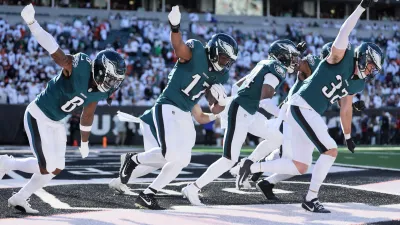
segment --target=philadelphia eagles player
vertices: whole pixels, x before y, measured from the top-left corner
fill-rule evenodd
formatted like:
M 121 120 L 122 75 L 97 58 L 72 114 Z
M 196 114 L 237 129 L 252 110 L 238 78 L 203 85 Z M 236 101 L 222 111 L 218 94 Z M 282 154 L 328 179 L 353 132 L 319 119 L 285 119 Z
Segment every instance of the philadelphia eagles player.
M 228 122 L 224 137 L 223 150 L 223 156 L 209 167 L 205 173 L 193 183 L 182 189 L 183 195 L 194 205 L 203 205 L 198 196 L 198 191 L 228 170 L 238 161 L 241 147 L 246 138 L 249 129 L 253 124 L 255 118 L 254 116 L 259 108 L 260 100 L 270 98 L 274 95 L 276 88 L 280 86 L 285 78 L 286 71 L 292 72 L 298 60 L 299 52 L 293 42 L 289 40 L 279 40 L 272 43 L 269 49 L 269 59 L 261 61 L 255 66 L 241 86 L 230 104 L 228 112 Z M 282 139 L 282 135 L 278 132 L 274 133 L 280 135 L 273 138 L 275 139 Z M 276 52 L 280 54 L 271 54 Z
M 16 159 L 5 156 L 0 156 L 0 180 L 7 171 L 18 170 L 33 174 L 29 182 L 17 193 L 8 200 L 8 204 L 25 213 L 38 213 L 38 211 L 31 208 L 27 200 L 32 194 L 44 186 L 64 169 L 65 165 L 66 137 L 65 126 L 62 120 L 77 107 L 83 107 L 80 124 L 81 136 L 81 145 L 80 150 L 83 158 L 87 157 L 89 153 L 88 140 L 90 133 L 97 102 L 108 98 L 119 86 L 125 77 L 126 66 L 123 58 L 116 51 L 107 50 L 99 51 L 93 63 L 86 54 L 66 55 L 59 47 L 54 38 L 41 27 L 34 17 L 35 13 L 34 7 L 30 4 L 23 8 L 21 15 L 28 26 L 32 34 L 43 48 L 49 52 L 56 63 L 62 67 L 62 71 L 58 75 L 48 82 L 46 89 L 38 95 L 36 99 L 28 105 L 24 117 L 24 125 L 34 157 L 23 159 Z
M 148 151 L 156 147 L 160 147 L 157 138 L 156 127 L 154 123 L 151 109 L 144 112 L 139 118 L 124 113 L 118 112 L 118 116 L 121 121 L 140 123 L 140 128 L 143 136 L 144 146 L 144 150 Z M 119 177 L 111 180 L 109 187 L 119 193 L 124 194 L 132 194 L 127 184 L 130 178 L 134 179 L 143 176 L 163 167 L 165 162 L 160 163 L 160 164 L 152 166 L 143 165 L 139 165 L 134 168 L 130 167 L 120 172 Z M 195 104 L 191 112 L 192 116 L 197 122 L 201 124 L 205 124 L 215 120 L 218 116 L 211 113 L 207 113 L 203 112 L 199 104 Z M 123 165 L 126 159 L 128 160 L 137 153 L 127 153 L 122 155 L 121 156 L 121 166 Z
M 340 114 L 343 131 L 348 149 L 354 153 L 355 145 L 351 137 L 352 105 L 352 99 L 354 94 L 363 90 L 366 76 L 372 76 L 382 68 L 383 58 L 382 50 L 373 43 L 363 43 L 355 49 L 348 43 L 348 37 L 361 15 L 371 4 L 373 0 L 362 0 L 360 4 L 343 24 L 334 42 L 329 56 L 321 62 L 317 69 L 309 78 L 305 80 L 300 88 L 285 105 L 287 110 L 281 111 L 279 117 L 290 125 L 293 133 L 291 142 L 293 153 L 293 160 L 282 158 L 277 160 L 258 163 L 254 163 L 248 159 L 243 161 L 239 175 L 244 174 L 244 178 L 251 173 L 266 172 L 295 175 L 304 174 L 307 170 L 314 146 L 322 153 L 314 166 L 309 190 L 302 204 L 303 208 L 309 211 L 321 213 L 329 213 L 318 200 L 318 194 L 320 187 L 337 155 L 337 146 L 334 140 L 329 136 L 327 127 L 322 117 L 327 108 L 335 102 L 340 101 Z
M 216 100 L 216 102 L 210 105 L 211 112 L 217 114 L 224 109 L 226 102 L 226 95 L 222 83 L 224 83 L 229 79 L 228 69 L 237 60 L 238 47 L 236 42 L 231 36 L 224 34 L 217 34 L 212 37 L 205 48 L 198 40 L 191 39 L 184 43 L 179 32 L 179 27 L 181 16 L 178 6 L 174 6 L 168 16 L 171 27 L 171 42 L 176 54 L 179 59 L 170 73 L 168 84 L 152 109 L 153 120 L 156 126 L 157 138 L 160 146 L 149 151 L 143 152 L 125 160 L 120 170 L 120 174 L 127 174 L 127 171 L 134 169 L 137 165 L 158 166 L 163 165 L 161 172 L 148 188 L 142 192 L 136 200 L 135 205 L 142 208 L 157 209 L 162 209 L 155 198 L 155 194 L 178 176 L 181 170 L 190 163 L 191 155 L 191 150 L 195 143 L 196 134 L 190 112 L 208 87 Z

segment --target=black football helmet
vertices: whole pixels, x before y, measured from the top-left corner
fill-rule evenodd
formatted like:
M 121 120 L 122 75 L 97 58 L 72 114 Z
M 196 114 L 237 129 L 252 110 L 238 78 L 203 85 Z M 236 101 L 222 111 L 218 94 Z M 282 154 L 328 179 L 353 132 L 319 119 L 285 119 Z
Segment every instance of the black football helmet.
M 95 59 L 92 64 L 92 73 L 93 79 L 97 87 L 100 92 L 114 92 L 120 85 L 124 81 L 126 72 L 126 66 L 125 61 L 121 55 L 115 51 L 108 49 L 100 51 L 97 55 Z
M 287 68 L 288 73 L 293 73 L 295 68 L 298 63 L 300 53 L 297 49 L 295 44 L 291 41 L 286 39 L 282 40 L 278 40 L 273 42 L 270 47 L 268 51 L 268 55 L 270 59 L 271 58 L 280 62 Z
M 229 35 L 223 33 L 219 33 L 212 36 L 206 46 L 207 51 L 210 63 L 211 63 L 215 71 L 226 72 L 233 64 L 236 61 L 238 53 L 238 46 L 234 38 Z
M 369 42 L 364 42 L 355 49 L 355 55 L 358 68 L 359 71 L 357 75 L 358 75 L 360 79 L 364 79 L 369 75 L 375 76 L 378 72 L 382 70 L 382 66 L 384 62 L 384 55 L 380 47 L 373 43 Z M 370 63 L 374 65 L 374 66 L 371 71 L 367 67 Z

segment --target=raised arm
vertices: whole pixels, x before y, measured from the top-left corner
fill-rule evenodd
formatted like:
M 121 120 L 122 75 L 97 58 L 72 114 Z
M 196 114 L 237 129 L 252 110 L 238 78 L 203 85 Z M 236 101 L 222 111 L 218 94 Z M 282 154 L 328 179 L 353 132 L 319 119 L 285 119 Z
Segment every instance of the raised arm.
M 170 35 L 171 43 L 174 49 L 176 55 L 179 59 L 180 62 L 184 62 L 190 60 L 192 56 L 192 53 L 189 47 L 183 42 L 181 33 L 179 31 L 181 16 L 181 14 L 179 10 L 179 6 L 174 6 L 168 16 L 169 22 L 171 27 L 171 31 Z
M 27 24 L 32 34 L 43 48 L 50 53 L 55 62 L 63 68 L 63 75 L 70 76 L 72 69 L 72 64 L 73 58 L 71 55 L 67 55 L 60 49 L 58 44 L 52 35 L 45 31 L 35 19 L 35 11 L 31 3 L 30 5 L 25 6 L 21 12 L 22 17 Z
M 355 10 L 346 20 L 341 27 L 339 32 L 336 38 L 333 43 L 332 47 L 331 52 L 327 59 L 328 63 L 332 64 L 336 64 L 337 63 L 343 58 L 347 48 L 349 35 L 356 25 L 360 17 L 365 10 L 367 8 L 372 4 L 372 0 L 362 0 L 360 4 Z

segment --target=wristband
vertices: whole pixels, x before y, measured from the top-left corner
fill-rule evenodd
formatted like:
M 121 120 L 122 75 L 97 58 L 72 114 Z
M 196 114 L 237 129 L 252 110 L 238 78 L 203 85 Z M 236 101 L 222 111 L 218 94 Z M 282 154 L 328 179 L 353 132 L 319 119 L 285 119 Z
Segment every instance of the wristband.
M 176 25 L 173 25 L 169 22 L 171 29 L 172 32 L 175 33 L 179 33 L 180 24 Z
M 90 132 L 92 127 L 93 126 L 84 126 L 80 124 L 80 129 L 81 131 Z
M 346 140 L 350 139 L 351 138 L 351 134 L 344 134 Z

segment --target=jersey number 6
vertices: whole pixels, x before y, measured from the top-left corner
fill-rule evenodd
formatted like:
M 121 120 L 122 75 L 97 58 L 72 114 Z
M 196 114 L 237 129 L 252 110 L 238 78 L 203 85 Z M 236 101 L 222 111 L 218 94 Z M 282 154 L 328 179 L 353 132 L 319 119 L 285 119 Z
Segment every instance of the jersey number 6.
M 77 106 L 81 106 L 84 102 L 85 101 L 81 98 L 77 96 L 75 96 L 75 97 L 71 99 L 72 100 L 66 102 L 61 108 L 64 112 L 70 112 L 74 110 Z

